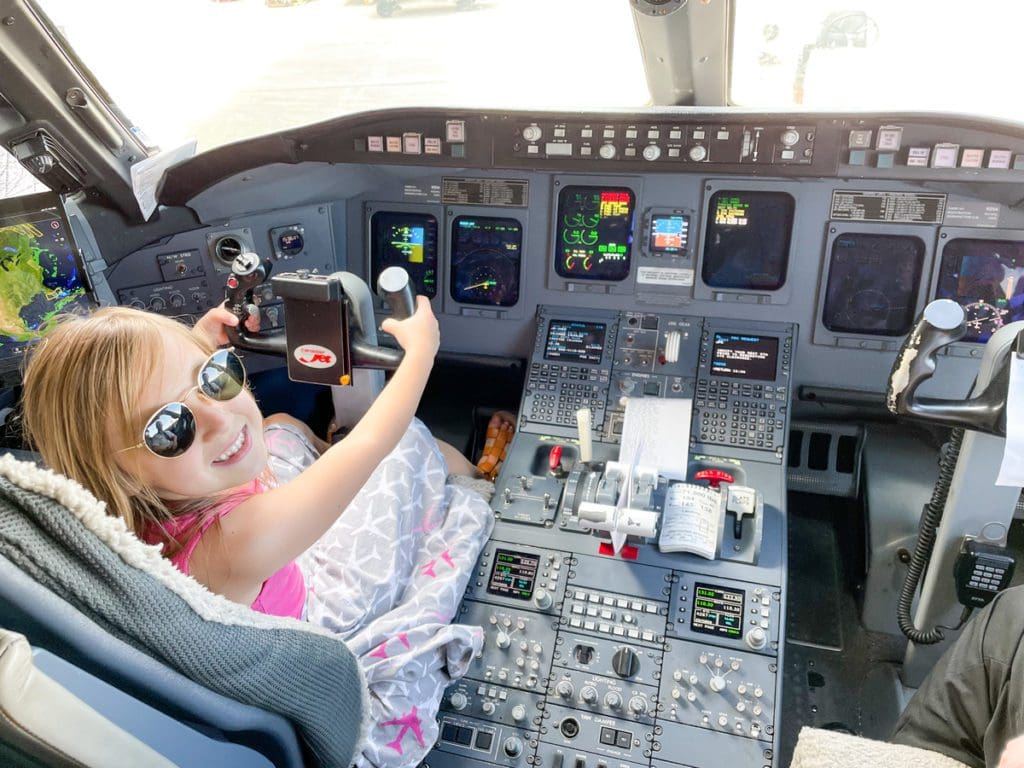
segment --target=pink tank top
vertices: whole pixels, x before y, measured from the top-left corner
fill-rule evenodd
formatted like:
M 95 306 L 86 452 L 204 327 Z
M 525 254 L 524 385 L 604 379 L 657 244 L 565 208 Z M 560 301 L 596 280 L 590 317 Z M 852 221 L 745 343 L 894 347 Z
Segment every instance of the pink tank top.
M 260 592 L 250 606 L 253 610 L 267 614 L 302 619 L 306 594 L 303 576 L 297 564 L 294 560 L 283 567 L 264 582 Z M 199 529 L 178 553 L 170 559 L 177 568 L 188 576 L 190 559 L 201 538 L 214 521 L 228 514 L 251 496 L 264 490 L 264 486 L 257 478 L 236 492 L 228 501 L 215 508 L 212 514 L 204 512 L 172 518 L 166 525 L 167 534 L 177 538 L 194 525 L 200 515 L 209 515 Z M 143 537 L 146 542 L 152 544 L 162 544 L 164 540 L 155 528 L 150 528 Z

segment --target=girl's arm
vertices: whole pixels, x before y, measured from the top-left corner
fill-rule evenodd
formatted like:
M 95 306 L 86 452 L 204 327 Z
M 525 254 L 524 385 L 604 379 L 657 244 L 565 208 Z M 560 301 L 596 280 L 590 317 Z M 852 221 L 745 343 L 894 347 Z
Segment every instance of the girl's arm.
M 439 344 L 438 325 L 427 298 L 417 298 L 417 312 L 404 321 L 386 320 L 381 328 L 394 336 L 405 351 L 404 359 L 374 403 L 345 439 L 332 446 L 310 467 L 288 484 L 252 497 L 221 520 L 221 537 L 230 561 L 230 582 L 264 580 L 314 544 L 356 496 L 378 465 L 396 446 L 411 422 L 430 373 Z M 211 542 L 207 552 L 217 552 L 217 542 Z

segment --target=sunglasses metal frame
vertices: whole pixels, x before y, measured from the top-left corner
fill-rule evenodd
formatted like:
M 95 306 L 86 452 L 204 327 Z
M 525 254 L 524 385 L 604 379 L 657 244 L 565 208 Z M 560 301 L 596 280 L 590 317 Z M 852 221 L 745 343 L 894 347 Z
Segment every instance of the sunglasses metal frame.
M 195 415 L 185 402 L 193 393 L 198 393 L 215 402 L 227 402 L 234 399 L 247 387 L 247 372 L 242 359 L 238 356 L 233 347 L 219 349 L 210 354 L 199 367 L 196 376 L 196 383 L 180 399 L 168 402 L 162 405 L 151 414 L 144 424 L 143 429 L 143 441 L 118 450 L 117 454 L 144 447 L 154 456 L 165 459 L 176 458 L 184 454 L 191 446 L 192 442 L 183 450 L 171 456 L 165 456 L 153 450 L 145 438 L 145 433 L 155 418 L 163 411 L 172 405 L 178 405 L 192 417 L 194 430 Z M 215 357 L 222 353 L 226 353 L 237 361 L 242 374 L 242 378 L 238 390 L 229 397 L 223 398 L 209 392 L 204 387 L 203 374 L 211 365 Z M 216 366 L 220 371 L 224 371 L 224 366 Z

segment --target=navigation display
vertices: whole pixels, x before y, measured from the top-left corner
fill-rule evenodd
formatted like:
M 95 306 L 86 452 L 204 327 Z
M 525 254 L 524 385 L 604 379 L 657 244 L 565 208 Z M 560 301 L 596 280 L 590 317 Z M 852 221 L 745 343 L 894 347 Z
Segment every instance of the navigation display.
M 95 305 L 88 291 L 71 231 L 58 196 L 50 193 L 0 200 L 0 367 L 15 367 L 26 350 L 54 328 L 60 313 L 87 314 Z
M 689 217 L 682 214 L 655 214 L 651 216 L 648 244 L 648 248 L 651 253 L 659 254 L 681 255 L 687 253 L 689 236 Z
M 565 186 L 559 194 L 556 231 L 555 268 L 558 275 L 565 278 L 612 281 L 623 281 L 630 273 L 633 220 L 635 197 L 632 189 L 580 186 Z
M 745 590 L 731 590 L 715 585 L 694 583 L 694 604 L 690 626 L 692 631 L 731 638 L 740 638 L 742 634 L 743 609 L 745 597 Z
M 568 361 L 589 364 L 601 364 L 605 340 L 606 328 L 605 324 L 574 321 L 551 320 L 549 327 L 544 356 L 548 360 Z
M 456 301 L 469 304 L 503 307 L 513 307 L 519 299 L 522 226 L 516 219 L 488 217 L 459 216 L 452 222 L 451 243 L 451 296 Z
M 822 321 L 826 328 L 834 332 L 899 336 L 908 332 L 914 320 L 917 292 L 925 255 L 925 244 L 919 237 L 866 233 L 842 233 L 833 241 Z
M 739 334 L 714 333 L 711 367 L 711 375 L 734 378 L 764 380 L 775 380 L 779 340 L 777 337 L 767 337 Z
M 788 257 L 795 204 L 794 197 L 784 192 L 716 191 L 709 202 L 702 271 L 702 279 L 709 287 L 751 290 L 777 290 L 785 283 L 788 266 Z
M 959 238 L 948 241 L 944 248 L 935 298 L 946 298 L 957 302 L 965 309 L 967 329 L 963 341 L 984 342 L 1003 325 L 1024 318 L 1024 241 Z
M 418 293 L 432 298 L 436 295 L 438 259 L 437 238 L 438 227 L 436 218 L 429 214 L 398 212 L 376 212 L 371 218 L 371 273 L 372 285 L 376 286 L 377 278 L 384 269 L 391 266 L 399 266 L 405 268 Z
M 495 553 L 495 557 L 486 591 L 496 595 L 522 600 L 529 600 L 533 594 L 540 558 L 536 555 L 508 550 L 498 549 Z

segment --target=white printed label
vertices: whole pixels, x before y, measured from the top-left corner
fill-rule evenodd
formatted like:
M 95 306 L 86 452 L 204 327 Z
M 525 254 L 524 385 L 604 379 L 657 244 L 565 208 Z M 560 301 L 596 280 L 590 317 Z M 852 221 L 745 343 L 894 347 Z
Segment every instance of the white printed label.
M 312 344 L 297 345 L 293 353 L 294 358 L 300 363 L 305 366 L 316 369 L 330 368 L 336 364 L 337 356 L 331 350 L 320 345 Z
M 694 280 L 694 270 L 686 269 L 651 267 L 639 267 L 636 281 L 641 284 L 650 284 L 671 285 L 685 287 L 693 286 Z

